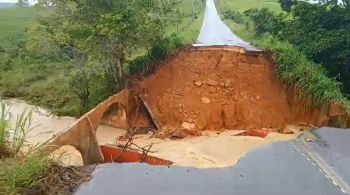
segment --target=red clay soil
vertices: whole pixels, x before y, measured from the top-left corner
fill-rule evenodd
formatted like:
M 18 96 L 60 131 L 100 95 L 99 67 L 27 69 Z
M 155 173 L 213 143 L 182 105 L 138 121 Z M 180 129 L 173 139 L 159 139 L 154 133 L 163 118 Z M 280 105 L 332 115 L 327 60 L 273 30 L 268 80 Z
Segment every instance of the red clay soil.
M 194 129 L 201 130 L 246 129 L 277 128 L 282 128 L 287 124 L 293 124 L 302 121 L 314 123 L 314 116 L 310 113 L 305 113 L 302 116 L 293 112 L 287 98 L 287 94 L 281 83 L 277 78 L 273 64 L 262 56 L 243 54 L 230 51 L 192 50 L 190 51 L 182 52 L 176 57 L 161 65 L 155 74 L 149 76 L 142 81 L 138 83 L 137 89 L 142 91 L 156 118 L 165 129 L 181 128 L 183 123 L 191 124 Z
M 173 164 L 173 162 L 155 157 L 146 155 L 146 156 L 140 153 L 133 151 L 124 150 L 121 148 L 109 146 L 100 146 L 102 152 L 104 157 L 105 163 L 113 162 L 124 163 L 136 163 L 143 162 L 152 165 L 158 165 L 169 166 Z

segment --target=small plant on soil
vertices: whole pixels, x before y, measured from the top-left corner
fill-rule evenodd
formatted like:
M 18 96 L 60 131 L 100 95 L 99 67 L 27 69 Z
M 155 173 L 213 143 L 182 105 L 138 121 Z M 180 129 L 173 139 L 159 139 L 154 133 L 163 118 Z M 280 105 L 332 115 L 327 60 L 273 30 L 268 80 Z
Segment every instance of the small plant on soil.
M 9 131 L 8 133 L 9 122 L 8 120 L 9 116 L 8 112 L 6 110 L 6 105 L 2 102 L 0 102 L 0 139 L 0 157 L 9 155 L 9 153 L 7 150 L 6 146 L 5 146 L 7 142 Z
M 11 125 L 12 116 L 8 109 L 7 105 L 3 102 L 0 101 L 0 157 L 12 156 L 13 157 L 17 155 L 25 145 L 25 138 L 29 132 L 33 129 L 32 124 L 32 111 L 28 111 L 26 110 L 16 117 L 16 119 L 13 125 Z
M 53 158 L 50 154 L 34 146 L 26 146 L 26 135 L 33 129 L 32 124 L 32 111 L 25 111 L 16 117 L 14 121 L 10 122 L 13 118 L 9 112 L 6 104 L 0 101 L 0 184 L 0 194 L 61 194 L 57 192 L 71 193 L 79 185 L 80 173 L 77 168 L 65 167 L 60 166 L 59 161 L 60 157 Z

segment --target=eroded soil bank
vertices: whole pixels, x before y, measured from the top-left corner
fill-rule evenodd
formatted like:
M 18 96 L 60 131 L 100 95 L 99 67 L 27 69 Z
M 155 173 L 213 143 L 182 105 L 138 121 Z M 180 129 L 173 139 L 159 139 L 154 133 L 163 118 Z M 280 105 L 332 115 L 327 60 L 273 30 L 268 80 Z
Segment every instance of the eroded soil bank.
M 129 127 L 142 127 L 145 123 L 144 111 L 136 108 L 136 103 L 129 103 L 137 96 L 142 96 L 149 106 L 154 116 L 159 123 L 162 129 L 172 129 L 181 128 L 192 129 L 196 131 L 236 129 L 259 129 L 266 128 L 283 129 L 286 125 L 304 122 L 317 125 L 322 123 L 322 114 L 316 110 L 312 112 L 297 104 L 276 76 L 276 71 L 270 59 L 261 54 L 242 54 L 238 52 L 223 50 L 211 50 L 191 49 L 179 53 L 179 55 L 161 64 L 155 73 L 140 80 L 127 89 L 130 94 L 128 105 L 125 105 Z M 108 124 L 113 125 L 113 121 Z
M 150 138 L 150 135 L 141 135 L 135 136 L 134 142 L 141 146 L 153 144 L 150 154 L 151 155 L 170 160 L 177 166 L 204 168 L 222 167 L 234 165 L 238 160 L 248 152 L 253 149 L 267 144 L 285 140 L 293 139 L 297 135 L 287 135 L 272 133 L 265 138 L 238 136 L 234 136 L 242 131 L 228 131 L 222 132 L 204 131 L 202 136 L 198 137 L 189 137 L 181 140 L 177 140 Z M 66 117 L 56 117 L 51 115 L 44 109 L 29 105 L 22 101 L 13 99 L 5 101 L 11 105 L 10 111 L 14 117 L 26 109 L 33 109 L 33 125 L 36 127 L 29 133 L 28 140 L 28 144 L 38 144 L 46 141 L 70 125 L 77 119 Z M 101 144 L 115 144 L 118 137 L 126 134 L 125 130 L 118 129 L 101 125 L 97 131 L 97 138 Z M 62 155 L 61 158 L 66 165 L 83 165 L 80 153 L 76 149 L 71 146 L 65 146 L 54 153 L 57 155 Z M 123 144 L 120 140 L 118 144 Z
M 261 145 L 294 138 L 297 134 L 291 135 L 284 135 L 273 133 L 264 138 L 241 136 L 234 136 L 242 131 L 228 131 L 232 129 L 243 130 L 267 128 L 277 130 L 282 129 L 289 124 L 296 124 L 303 122 L 315 124 L 320 116 L 316 113 L 303 112 L 302 114 L 294 112 L 296 106 L 290 102 L 285 89 L 277 78 L 273 64 L 262 55 L 250 55 L 224 50 L 198 50 L 192 49 L 183 51 L 159 66 L 155 73 L 139 81 L 134 83 L 121 93 L 115 96 L 121 101 L 112 105 L 103 115 L 103 121 L 112 126 L 129 128 L 134 127 L 147 127 L 147 116 L 145 116 L 145 109 L 136 98 L 142 96 L 149 105 L 150 109 L 161 126 L 160 134 L 168 130 L 189 129 L 189 134 L 203 136 L 195 137 L 187 137 L 181 140 L 171 140 L 167 138 L 175 135 L 172 131 L 167 135 L 162 135 L 160 139 L 143 135 L 136 135 L 134 142 L 141 146 L 153 144 L 151 155 L 173 161 L 177 166 L 190 166 L 202 168 L 232 166 L 247 152 Z M 77 120 L 73 118 L 51 116 L 46 110 L 36 107 L 28 106 L 34 111 L 33 115 L 35 128 L 28 135 L 29 144 L 43 143 L 68 127 Z M 100 144 L 120 144 L 119 136 L 126 135 L 126 131 L 101 125 L 97 130 L 97 138 Z M 56 154 L 64 152 L 66 157 L 64 161 L 67 165 L 82 165 L 81 154 L 71 146 L 63 146 Z M 22 112 L 28 105 L 24 102 L 16 100 L 8 100 L 14 116 Z

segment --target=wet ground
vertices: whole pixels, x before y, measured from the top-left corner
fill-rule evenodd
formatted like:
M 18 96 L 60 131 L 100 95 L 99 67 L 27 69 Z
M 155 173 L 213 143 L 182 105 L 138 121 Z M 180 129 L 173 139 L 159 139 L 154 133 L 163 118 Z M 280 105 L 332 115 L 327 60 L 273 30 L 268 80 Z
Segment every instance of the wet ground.
M 136 136 L 134 142 L 140 146 L 145 146 L 153 143 L 150 155 L 174 161 L 174 165 L 188 167 L 206 168 L 217 167 L 225 167 L 233 165 L 243 156 L 249 151 L 264 145 L 281 141 L 293 139 L 296 135 L 271 134 L 265 138 L 238 136 L 234 136 L 242 131 L 233 130 L 220 133 L 211 131 L 203 132 L 203 136 L 197 137 L 189 137 L 181 140 L 177 140 L 150 138 L 149 135 Z M 37 107 L 29 105 L 23 101 L 11 99 L 6 101 L 10 106 L 10 110 L 13 116 L 20 114 L 25 109 L 33 109 L 33 125 L 35 128 L 28 134 L 28 144 L 34 145 L 44 143 L 55 135 L 61 132 L 77 119 L 70 117 L 58 117 L 50 115 L 47 110 Z M 97 131 L 97 138 L 101 144 L 115 144 L 118 137 L 126 133 L 124 130 L 112 128 L 101 124 Z M 70 146 L 65 146 L 55 153 L 62 155 L 63 160 L 66 165 L 82 165 L 82 160 L 79 152 L 74 148 Z

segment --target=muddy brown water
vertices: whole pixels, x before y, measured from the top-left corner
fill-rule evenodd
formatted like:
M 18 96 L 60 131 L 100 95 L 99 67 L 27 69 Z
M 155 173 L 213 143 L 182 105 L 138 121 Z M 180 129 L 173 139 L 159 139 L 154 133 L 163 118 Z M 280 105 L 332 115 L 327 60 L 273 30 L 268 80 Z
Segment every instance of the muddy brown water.
M 220 133 L 211 131 L 205 132 L 199 137 L 191 137 L 180 140 L 175 140 L 151 138 L 147 135 L 137 136 L 134 142 L 141 146 L 152 144 L 151 155 L 168 160 L 173 161 L 176 166 L 194 167 L 201 168 L 224 167 L 230 166 L 236 164 L 240 158 L 253 149 L 268 144 L 295 138 L 295 135 L 270 134 L 265 138 L 238 136 L 234 136 L 242 131 L 233 130 Z M 10 112 L 14 117 L 22 112 L 26 109 L 31 109 L 33 112 L 33 123 L 34 129 L 27 135 L 27 144 L 32 145 L 43 143 L 50 139 L 56 134 L 61 132 L 72 124 L 77 119 L 70 117 L 59 117 L 52 115 L 45 109 L 35 106 L 30 105 L 23 101 L 14 99 L 4 100 L 10 107 Z M 65 146 L 54 153 L 54 156 L 59 156 L 64 165 L 82 165 L 82 160 L 78 151 L 74 148 L 70 146 Z M 100 125 L 97 131 L 97 138 L 101 144 L 112 144 L 116 142 L 116 138 L 125 134 L 125 130 L 117 129 L 102 125 Z

